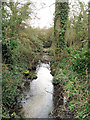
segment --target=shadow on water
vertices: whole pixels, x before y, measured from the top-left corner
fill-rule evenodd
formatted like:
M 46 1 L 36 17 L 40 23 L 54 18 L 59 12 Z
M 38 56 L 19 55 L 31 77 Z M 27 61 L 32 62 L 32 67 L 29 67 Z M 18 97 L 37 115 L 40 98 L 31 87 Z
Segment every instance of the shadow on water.
M 48 114 L 53 110 L 53 86 L 52 82 L 53 76 L 49 73 L 51 72 L 50 69 L 50 64 L 38 62 L 40 63 L 37 66 L 36 75 L 37 73 L 37 79 L 34 80 L 30 82 L 29 87 L 30 88 L 26 91 L 25 92 L 26 96 L 22 98 L 24 99 L 21 101 L 23 106 L 22 112 L 24 113 L 24 117 L 27 118 L 47 118 L 52 117 Z

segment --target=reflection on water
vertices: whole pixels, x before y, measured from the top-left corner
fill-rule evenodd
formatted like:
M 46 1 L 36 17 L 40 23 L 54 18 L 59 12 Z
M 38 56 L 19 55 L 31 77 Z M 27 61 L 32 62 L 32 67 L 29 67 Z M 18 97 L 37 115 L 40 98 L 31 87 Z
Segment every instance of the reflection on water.
M 32 81 L 30 84 L 30 90 L 27 94 L 28 98 L 24 104 L 23 102 L 23 109 L 25 118 L 46 118 L 50 117 L 48 115 L 53 109 L 53 89 L 52 80 L 53 78 L 51 74 L 50 73 L 50 66 L 49 64 L 41 63 L 37 66 L 37 77 L 38 77 L 37 79 Z

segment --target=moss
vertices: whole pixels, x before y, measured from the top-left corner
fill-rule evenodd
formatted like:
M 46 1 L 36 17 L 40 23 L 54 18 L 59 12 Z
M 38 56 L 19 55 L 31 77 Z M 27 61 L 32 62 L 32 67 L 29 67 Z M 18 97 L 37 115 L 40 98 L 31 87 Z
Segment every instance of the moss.
M 24 75 L 29 75 L 29 70 L 26 70 L 24 73 Z

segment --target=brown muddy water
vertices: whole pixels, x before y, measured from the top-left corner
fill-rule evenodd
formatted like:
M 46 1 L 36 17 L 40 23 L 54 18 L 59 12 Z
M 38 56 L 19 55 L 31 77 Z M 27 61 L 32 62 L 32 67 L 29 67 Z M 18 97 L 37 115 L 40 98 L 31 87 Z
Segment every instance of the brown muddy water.
M 53 83 L 52 85 L 53 76 L 49 73 L 51 72 L 50 69 L 50 63 L 46 64 L 48 63 L 43 63 L 39 62 L 39 65 L 38 63 L 36 72 L 37 76 L 37 79 L 35 79 L 29 83 L 28 82 L 28 86 L 29 86 L 25 92 L 24 92 L 22 101 L 21 102 L 23 106 L 22 113 L 23 111 L 24 117 L 25 118 L 48 118 L 53 117 L 50 114 L 51 110 L 52 112 L 54 108 L 53 101 Z

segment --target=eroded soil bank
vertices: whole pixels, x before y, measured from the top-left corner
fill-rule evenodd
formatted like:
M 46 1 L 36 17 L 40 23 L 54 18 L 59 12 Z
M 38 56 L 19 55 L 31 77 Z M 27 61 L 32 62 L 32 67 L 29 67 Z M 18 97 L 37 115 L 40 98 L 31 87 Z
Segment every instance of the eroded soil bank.
M 64 92 L 63 87 L 59 84 L 61 83 L 55 83 L 53 84 L 54 86 L 54 91 L 53 95 L 54 107 L 53 114 L 53 118 L 65 119 L 69 119 L 74 120 L 73 113 L 70 112 L 72 111 L 69 111 L 67 106 L 68 102 L 64 94 Z

